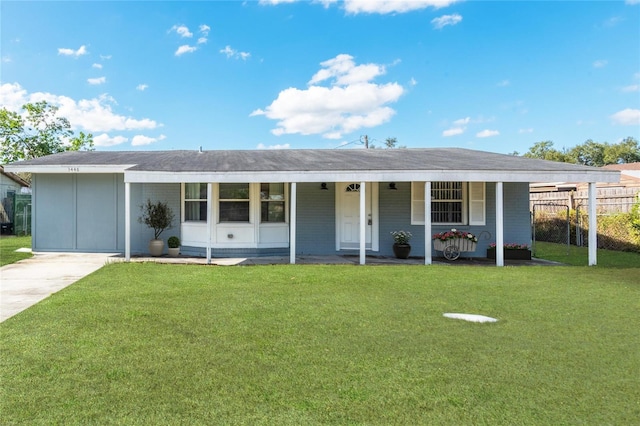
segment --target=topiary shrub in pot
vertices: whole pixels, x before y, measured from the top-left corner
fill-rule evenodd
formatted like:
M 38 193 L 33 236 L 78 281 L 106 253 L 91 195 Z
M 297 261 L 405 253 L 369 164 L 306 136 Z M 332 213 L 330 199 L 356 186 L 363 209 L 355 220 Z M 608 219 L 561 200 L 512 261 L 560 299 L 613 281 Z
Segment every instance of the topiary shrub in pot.
M 139 222 L 144 224 L 154 230 L 154 239 L 149 242 L 149 251 L 151 255 L 156 257 L 162 255 L 164 247 L 164 242 L 159 238 L 163 231 L 172 226 L 174 214 L 171 208 L 167 204 L 160 201 L 153 203 L 148 199 L 146 203 L 141 206 L 141 215 L 139 218 Z
M 167 239 L 168 248 L 168 253 L 170 257 L 178 257 L 180 250 L 180 239 L 176 236 L 172 236 Z

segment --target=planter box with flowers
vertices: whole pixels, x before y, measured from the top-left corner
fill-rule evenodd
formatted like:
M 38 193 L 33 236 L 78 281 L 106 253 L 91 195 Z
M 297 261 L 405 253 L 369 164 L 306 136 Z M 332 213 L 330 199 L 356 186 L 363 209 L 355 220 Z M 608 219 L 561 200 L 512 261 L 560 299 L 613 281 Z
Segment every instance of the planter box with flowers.
M 472 252 L 476 250 L 478 238 L 471 233 L 464 231 L 459 231 L 455 229 L 450 230 L 432 235 L 434 250 L 442 251 L 446 259 L 453 260 L 458 258 L 461 252 Z
M 503 245 L 504 249 L 504 260 L 531 260 L 531 251 L 528 245 L 524 244 L 508 243 Z M 496 259 L 496 243 L 491 243 L 487 249 L 487 258 L 492 259 Z

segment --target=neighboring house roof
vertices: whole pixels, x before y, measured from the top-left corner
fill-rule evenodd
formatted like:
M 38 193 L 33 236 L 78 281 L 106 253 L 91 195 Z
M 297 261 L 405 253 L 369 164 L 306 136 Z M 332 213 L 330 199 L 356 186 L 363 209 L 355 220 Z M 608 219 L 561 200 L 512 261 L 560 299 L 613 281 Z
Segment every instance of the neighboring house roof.
M 603 166 L 603 168 L 607 169 L 620 170 L 636 170 L 640 171 L 640 162 L 631 162 L 633 163 L 612 164 Z
M 4 170 L 4 166 L 0 166 L 0 174 L 1 174 L 17 183 L 19 186 L 24 187 L 30 187 L 30 184 L 19 176 L 11 172 L 7 171 Z
M 632 162 L 634 163 L 614 164 L 605 166 L 602 168 L 613 170 L 617 170 L 621 171 L 622 178 L 629 177 L 636 179 L 640 182 L 640 162 Z
M 37 173 L 94 172 L 123 172 L 127 182 L 161 182 L 238 181 L 241 177 L 245 181 L 280 181 L 303 182 L 364 180 L 369 181 L 453 180 L 523 182 L 551 180 L 570 180 L 592 182 L 618 182 L 620 172 L 584 166 L 459 148 L 426 148 L 422 149 L 368 149 L 297 150 L 132 151 L 128 152 L 86 151 L 66 152 L 15 163 L 8 166 L 13 170 Z
M 602 169 L 611 170 L 616 170 L 621 172 L 619 181 L 603 183 L 597 187 L 622 188 L 640 188 L 640 162 L 615 164 L 602 166 Z M 563 182 L 550 182 L 534 183 L 530 185 L 530 192 L 556 192 L 582 190 L 586 189 L 584 183 L 576 181 L 569 182 L 564 180 Z

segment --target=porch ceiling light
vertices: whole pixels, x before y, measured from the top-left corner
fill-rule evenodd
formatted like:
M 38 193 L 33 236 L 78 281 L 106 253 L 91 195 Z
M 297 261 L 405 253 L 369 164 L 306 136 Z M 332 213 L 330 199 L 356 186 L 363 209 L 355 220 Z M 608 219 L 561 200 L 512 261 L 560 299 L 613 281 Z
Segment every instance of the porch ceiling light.
M 320 188 L 322 190 L 328 190 L 327 183 L 323 182 L 322 181 Z
M 395 182 L 391 182 L 390 184 L 389 182 L 389 190 L 397 190 L 396 184 Z

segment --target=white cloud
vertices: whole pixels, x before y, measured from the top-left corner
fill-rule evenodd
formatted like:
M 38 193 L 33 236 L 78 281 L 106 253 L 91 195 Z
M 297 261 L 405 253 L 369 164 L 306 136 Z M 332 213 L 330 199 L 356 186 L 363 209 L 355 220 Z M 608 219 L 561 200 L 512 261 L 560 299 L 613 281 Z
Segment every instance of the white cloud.
M 158 141 L 163 140 L 167 137 L 165 135 L 161 135 L 157 138 L 149 137 L 142 135 L 136 135 L 132 138 L 131 145 L 134 146 L 140 146 L 149 145 Z
M 623 87 L 621 89 L 622 92 L 636 92 L 640 91 L 640 85 L 636 84 L 632 85 L 631 85 Z
M 286 3 L 293 3 L 299 0 L 259 0 L 259 4 L 264 5 L 276 5 Z
M 412 77 L 409 84 L 412 86 L 416 86 L 418 83 L 416 79 Z
M 143 91 L 147 89 L 148 87 L 148 85 L 146 84 L 140 84 L 136 86 L 136 90 L 141 91 Z
M 278 120 L 277 127 L 271 131 L 274 135 L 291 134 L 300 134 L 304 135 L 319 134 L 328 139 L 339 139 L 344 134 L 353 132 L 363 128 L 371 128 L 389 121 L 396 112 L 386 104 L 396 102 L 404 92 L 403 87 L 396 83 L 376 84 L 370 81 L 384 73 L 384 66 L 372 64 L 357 66 L 349 55 L 339 55 L 332 59 L 321 63 L 322 68 L 310 79 L 308 89 L 289 88 L 280 92 L 275 100 L 265 109 L 258 109 L 252 112 L 251 116 L 263 115 L 270 119 Z M 321 86 L 316 84 L 330 79 L 330 87 Z
M 640 0 L 625 0 L 625 4 L 630 5 L 640 4 Z
M 108 60 L 112 58 L 112 55 L 100 55 L 100 58 L 103 60 Z
M 531 133 L 533 132 L 533 128 L 527 128 L 525 129 L 519 129 L 518 133 L 523 134 Z
M 176 56 L 180 56 L 186 53 L 191 53 L 198 49 L 196 48 L 198 47 L 186 45 L 182 45 L 176 50 L 175 55 Z
M 369 81 L 380 75 L 384 74 L 386 71 L 384 66 L 373 64 L 365 64 L 356 66 L 352 56 L 345 54 L 340 54 L 334 58 L 323 62 L 320 64 L 323 68 L 316 73 L 311 79 L 308 84 L 315 84 L 331 78 L 335 79 L 334 85 L 346 85 Z
M 101 134 L 93 137 L 94 144 L 98 147 L 106 147 L 118 145 L 127 142 L 128 138 L 121 136 L 110 137 L 106 132 Z
M 465 130 L 465 128 L 461 128 L 457 127 L 459 128 L 454 128 L 448 129 L 442 132 L 442 136 L 445 137 L 449 137 L 457 135 L 463 134 Z
M 261 150 L 266 149 L 273 150 L 288 149 L 290 148 L 290 144 L 280 144 L 265 146 L 265 145 L 261 143 L 257 145 L 256 149 L 260 149 Z
M 624 20 L 623 18 L 619 16 L 614 16 L 616 17 L 612 17 L 604 21 L 603 26 L 606 27 L 614 27 Z
M 115 113 L 111 107 L 117 104 L 113 98 L 105 94 L 96 98 L 75 100 L 69 97 L 43 92 L 36 92 L 30 94 L 17 83 L 12 84 L 6 83 L 0 86 L 0 97 L 3 101 L 3 106 L 10 110 L 18 112 L 24 104 L 43 100 L 59 108 L 58 115 L 67 118 L 73 127 L 92 133 L 101 132 L 147 129 L 154 129 L 162 125 L 148 118 L 137 119 Z
M 592 64 L 594 68 L 601 68 L 605 67 L 608 63 L 608 61 L 606 60 L 598 60 L 594 61 L 593 64 Z
M 464 126 L 470 123 L 471 122 L 471 118 L 470 117 L 466 117 L 464 118 L 453 121 L 455 122 L 452 123 L 456 126 Z
M 404 13 L 431 7 L 435 9 L 446 7 L 461 0 L 343 0 L 345 12 L 352 14 L 364 13 L 375 14 Z M 295 3 L 301 0 L 259 0 L 259 5 L 275 5 Z M 332 5 L 342 3 L 337 0 L 314 0 L 311 2 L 320 4 L 327 8 Z
M 380 14 L 397 13 L 402 13 L 424 9 L 430 7 L 437 9 L 449 6 L 459 0 L 379 0 L 375 1 L 367 0 L 345 0 L 344 3 L 345 10 L 349 13 L 357 14 L 358 13 L 376 13 Z
M 231 46 L 228 45 L 224 47 L 226 48 L 220 50 L 219 52 L 224 54 L 229 58 L 246 60 L 252 55 L 248 52 L 239 52 L 231 47 Z
M 432 19 L 431 22 L 435 29 L 441 29 L 445 27 L 450 25 L 452 26 L 457 24 L 463 20 L 462 16 L 456 13 L 451 15 L 444 15 L 440 17 Z
M 87 82 L 92 85 L 98 85 L 106 83 L 106 77 L 102 76 L 102 77 L 95 78 L 91 78 L 87 79 Z
M 98 69 L 102 69 L 103 67 L 103 65 L 98 63 L 94 63 L 93 62 L 92 67 Z
M 205 37 L 200 37 L 199 39 L 198 37 L 197 44 L 203 44 L 207 42 L 207 38 Z
M 85 45 L 82 45 L 81 47 L 76 50 L 75 50 L 68 48 L 58 48 L 58 54 L 60 55 L 69 56 L 73 56 L 78 57 L 87 54 L 88 52 Z
M 627 125 L 640 125 L 640 109 L 635 109 L 627 108 L 616 113 L 611 116 L 612 120 L 613 120 L 614 124 Z
M 476 134 L 476 137 L 481 138 L 491 137 L 496 136 L 500 134 L 499 131 L 495 130 L 492 130 L 486 129 L 482 131 L 481 131 Z
M 174 25 L 170 30 L 170 31 L 174 31 L 179 35 L 184 38 L 191 38 L 193 35 L 193 33 L 189 31 L 188 27 L 184 25 Z
M 199 26 L 199 30 L 204 36 L 208 36 L 209 32 L 211 28 L 207 25 L 205 24 L 203 24 Z

